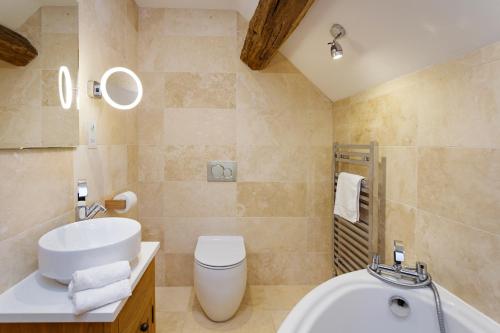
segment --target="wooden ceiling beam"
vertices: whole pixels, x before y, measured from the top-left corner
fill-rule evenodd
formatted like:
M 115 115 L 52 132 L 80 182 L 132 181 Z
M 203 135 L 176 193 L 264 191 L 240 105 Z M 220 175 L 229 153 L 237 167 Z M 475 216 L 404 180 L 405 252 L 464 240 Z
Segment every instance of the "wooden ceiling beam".
M 245 63 L 253 70 L 259 70 L 263 69 L 267 66 L 282 44 L 291 34 L 299 24 L 315 0 L 260 0 L 253 16 L 250 22 L 244 45 L 241 52 L 240 58 Z
M 28 39 L 16 32 L 0 24 L 0 59 L 16 66 L 24 66 L 31 62 L 38 54 L 36 48 L 30 43 Z

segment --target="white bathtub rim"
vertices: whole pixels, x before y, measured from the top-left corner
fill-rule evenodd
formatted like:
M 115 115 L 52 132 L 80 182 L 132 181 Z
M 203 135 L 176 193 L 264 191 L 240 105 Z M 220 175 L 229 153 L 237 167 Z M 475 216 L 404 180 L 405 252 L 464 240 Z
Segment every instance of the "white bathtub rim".
M 422 302 L 434 304 L 431 290 L 429 288 L 415 289 L 410 289 L 389 285 L 377 279 L 366 272 L 366 270 L 360 270 L 351 273 L 345 274 L 325 282 L 315 288 L 299 301 L 285 319 L 279 328 L 278 333 L 302 332 L 308 332 L 326 307 L 331 304 L 331 300 L 360 287 L 381 288 L 391 288 L 398 291 L 401 296 L 412 292 L 413 297 L 418 297 Z M 467 303 L 441 286 L 437 283 L 435 283 L 439 291 L 445 312 L 445 322 L 447 313 L 453 312 L 454 316 L 462 318 L 461 322 L 473 331 L 479 329 L 485 332 L 497 332 L 500 327 L 500 324 Z

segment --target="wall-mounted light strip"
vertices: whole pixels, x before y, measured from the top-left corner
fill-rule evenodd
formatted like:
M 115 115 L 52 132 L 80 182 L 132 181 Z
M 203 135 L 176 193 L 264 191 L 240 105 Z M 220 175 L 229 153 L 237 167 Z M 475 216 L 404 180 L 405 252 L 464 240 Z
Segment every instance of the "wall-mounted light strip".
M 59 68 L 58 79 L 58 86 L 60 102 L 63 109 L 67 110 L 71 108 L 73 96 L 73 91 L 71 78 L 69 70 L 67 66 L 62 66 Z M 64 85 L 63 83 L 64 80 Z

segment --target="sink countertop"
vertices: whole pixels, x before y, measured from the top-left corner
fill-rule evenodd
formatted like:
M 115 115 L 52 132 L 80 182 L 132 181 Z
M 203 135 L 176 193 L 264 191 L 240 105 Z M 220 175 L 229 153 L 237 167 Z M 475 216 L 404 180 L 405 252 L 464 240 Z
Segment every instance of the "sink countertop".
M 53 280 L 44 277 L 37 271 L 36 271 L 0 295 L 0 323 L 43 322 L 47 323 L 52 322 L 111 322 L 115 320 L 127 300 L 124 300 L 109 304 L 97 309 L 78 316 L 73 314 L 73 305 L 71 300 L 68 296 L 67 287 Z M 140 252 L 137 259 L 132 262 L 131 283 L 132 289 L 134 289 L 148 266 L 151 262 L 158 251 L 159 247 L 159 242 L 142 242 Z

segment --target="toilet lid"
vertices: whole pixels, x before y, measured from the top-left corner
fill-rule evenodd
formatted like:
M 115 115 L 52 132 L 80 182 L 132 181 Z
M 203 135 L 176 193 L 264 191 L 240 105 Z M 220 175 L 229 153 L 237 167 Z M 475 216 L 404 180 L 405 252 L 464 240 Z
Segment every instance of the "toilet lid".
M 243 237 L 239 236 L 199 236 L 195 251 L 195 259 L 202 264 L 215 267 L 221 267 L 234 265 L 244 260 L 246 256 Z

